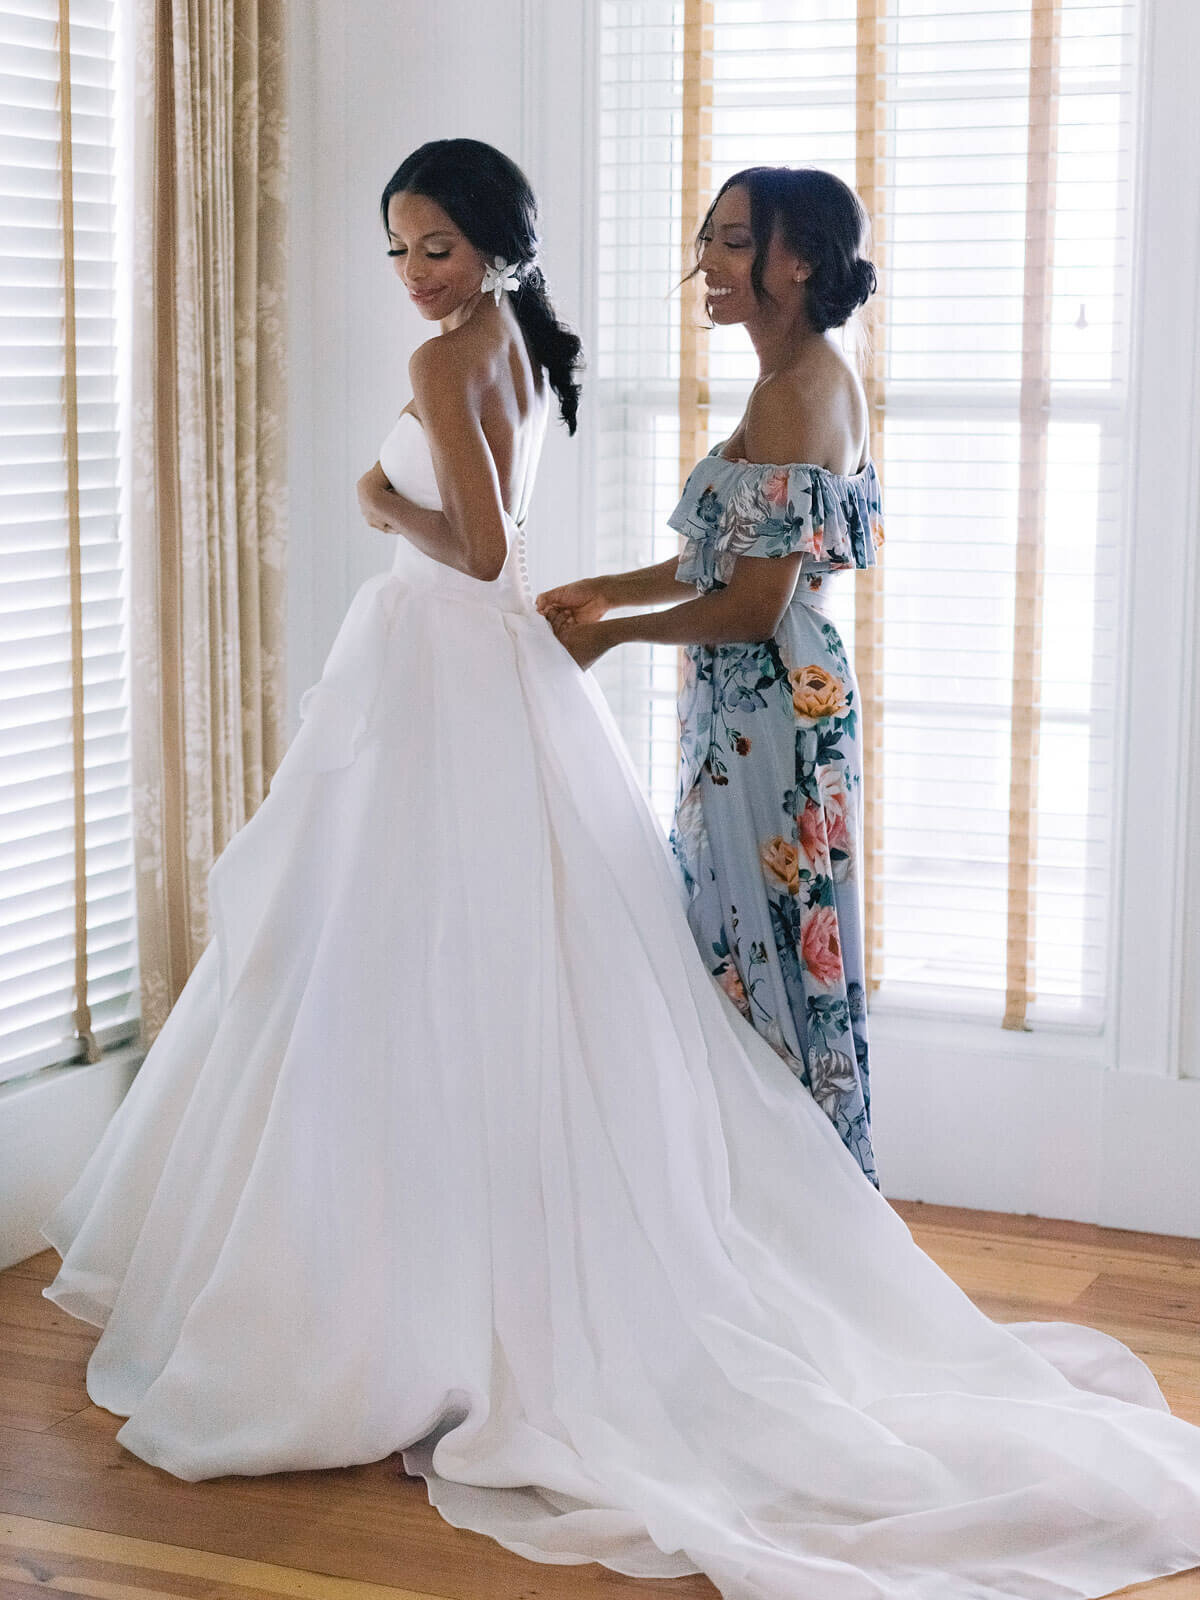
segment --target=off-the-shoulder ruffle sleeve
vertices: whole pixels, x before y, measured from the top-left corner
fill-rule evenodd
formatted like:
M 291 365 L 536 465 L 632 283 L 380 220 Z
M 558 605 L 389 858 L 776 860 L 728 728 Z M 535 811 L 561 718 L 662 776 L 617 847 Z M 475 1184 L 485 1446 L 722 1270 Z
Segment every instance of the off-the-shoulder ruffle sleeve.
M 694 468 L 668 524 L 688 539 L 676 573 L 678 580 L 697 584 L 703 591 L 727 582 L 737 556 L 769 557 L 801 553 L 803 573 L 873 566 L 882 536 L 878 479 L 871 463 L 854 476 L 840 476 L 809 465 L 776 466 L 729 461 L 719 455 L 709 455 Z

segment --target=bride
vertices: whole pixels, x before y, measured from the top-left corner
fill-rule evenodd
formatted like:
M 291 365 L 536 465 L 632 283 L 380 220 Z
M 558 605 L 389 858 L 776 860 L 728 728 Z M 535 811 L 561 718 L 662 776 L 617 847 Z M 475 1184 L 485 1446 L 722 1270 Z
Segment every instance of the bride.
M 368 519 L 398 534 L 394 567 L 358 591 L 266 802 L 212 870 L 213 939 L 84 1174 L 45 1229 L 64 1260 L 49 1297 L 102 1329 L 87 1371 L 90 1396 L 122 1417 L 121 1444 L 182 1479 L 367 1463 L 399 1449 L 444 1517 L 544 1563 L 597 1561 L 630 1576 L 708 1574 L 726 1600 L 1054 1600 L 1099 1594 L 1200 1563 L 1200 1433 L 1170 1415 L 1148 1370 L 1115 1340 L 1065 1324 L 994 1326 L 922 1253 L 849 1156 L 828 1119 L 713 985 L 696 952 L 673 871 L 598 692 L 532 608 L 518 536 L 552 391 L 572 424 L 578 342 L 553 317 L 536 264 L 533 199 L 518 169 L 488 146 L 457 139 L 421 147 L 389 182 L 384 201 L 390 248 L 411 299 L 442 331 L 413 357 L 413 396 L 359 488 Z

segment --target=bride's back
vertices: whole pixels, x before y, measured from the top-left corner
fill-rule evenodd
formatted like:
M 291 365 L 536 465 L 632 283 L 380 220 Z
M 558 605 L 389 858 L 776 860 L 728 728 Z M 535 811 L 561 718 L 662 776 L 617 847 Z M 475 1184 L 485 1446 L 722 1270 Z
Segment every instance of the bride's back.
M 477 414 L 496 473 L 504 510 L 519 524 L 525 519 L 544 440 L 548 409 L 548 387 L 545 373 L 534 357 L 515 315 L 507 303 L 497 309 L 485 305 L 459 327 L 445 332 L 430 342 L 429 358 L 454 366 L 456 380 L 463 385 Z

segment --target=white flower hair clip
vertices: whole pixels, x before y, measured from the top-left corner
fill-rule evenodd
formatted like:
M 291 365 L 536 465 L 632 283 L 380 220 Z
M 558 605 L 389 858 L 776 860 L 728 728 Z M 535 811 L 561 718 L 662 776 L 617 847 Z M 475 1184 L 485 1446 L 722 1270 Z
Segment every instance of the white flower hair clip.
M 494 266 L 486 268 L 481 285 L 481 294 L 493 293 L 496 306 L 500 303 L 501 295 L 504 290 L 515 291 L 520 288 L 520 281 L 517 275 L 518 263 L 508 264 L 499 254 L 494 259 Z

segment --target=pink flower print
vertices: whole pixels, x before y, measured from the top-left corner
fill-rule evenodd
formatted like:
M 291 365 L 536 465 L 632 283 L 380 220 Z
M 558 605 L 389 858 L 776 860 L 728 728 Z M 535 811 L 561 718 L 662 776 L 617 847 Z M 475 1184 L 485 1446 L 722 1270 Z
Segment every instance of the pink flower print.
M 826 989 L 833 989 L 843 982 L 843 969 L 836 909 L 830 906 L 817 906 L 805 916 L 801 931 L 801 955 L 806 968 L 817 984 Z
M 844 771 L 840 766 L 832 765 L 821 768 L 818 779 L 828 847 L 849 853 L 851 846 L 848 819 L 850 796 L 846 785 Z
M 762 491 L 765 498 L 772 506 L 783 507 L 788 504 L 788 473 L 786 469 L 774 469 L 764 476 Z
M 827 846 L 823 808 L 809 799 L 798 819 L 798 827 L 800 846 L 811 867 L 822 866 L 828 873 Z

